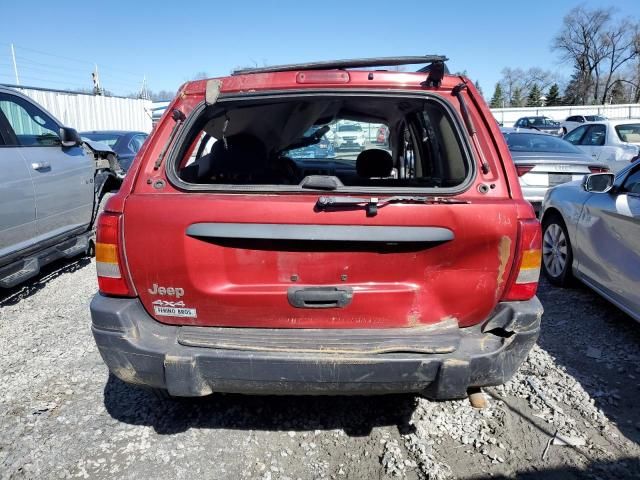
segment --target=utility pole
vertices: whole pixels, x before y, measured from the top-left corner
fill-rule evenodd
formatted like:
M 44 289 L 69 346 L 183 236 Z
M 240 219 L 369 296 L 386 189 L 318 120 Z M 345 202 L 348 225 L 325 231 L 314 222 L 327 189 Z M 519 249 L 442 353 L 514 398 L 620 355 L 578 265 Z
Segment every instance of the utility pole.
M 15 51 L 13 43 L 11 43 L 11 49 L 13 64 L 16 82 L 16 85 L 20 85 L 19 77 L 18 72 L 15 54 Z
M 147 87 L 146 76 L 144 74 L 142 83 L 141 90 L 139 94 L 139 98 L 146 100 L 149 100 L 150 98 Z
M 95 69 L 93 73 L 92 74 L 92 78 L 94 87 L 93 89 L 94 95 L 103 95 L 103 91 L 100 85 L 98 69 L 97 64 L 95 64 Z

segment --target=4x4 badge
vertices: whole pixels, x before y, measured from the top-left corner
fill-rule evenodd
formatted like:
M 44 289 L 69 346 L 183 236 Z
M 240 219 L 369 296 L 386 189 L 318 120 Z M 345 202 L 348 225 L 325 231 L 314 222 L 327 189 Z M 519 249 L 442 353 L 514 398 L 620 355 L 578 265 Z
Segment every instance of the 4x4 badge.
M 155 301 L 151 304 L 156 305 L 158 305 L 168 307 L 184 307 L 185 305 L 183 301 L 175 302 L 168 301 L 159 299 Z

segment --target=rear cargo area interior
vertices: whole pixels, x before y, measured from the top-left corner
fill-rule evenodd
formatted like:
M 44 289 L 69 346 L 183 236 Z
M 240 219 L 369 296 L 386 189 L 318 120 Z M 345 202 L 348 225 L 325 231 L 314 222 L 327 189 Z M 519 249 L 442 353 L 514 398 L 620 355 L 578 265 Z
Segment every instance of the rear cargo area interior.
M 462 142 L 460 132 L 450 113 L 440 102 L 431 99 L 389 96 L 370 96 L 353 94 L 341 96 L 294 97 L 274 100 L 261 99 L 219 103 L 205 108 L 181 144 L 176 161 L 177 176 L 186 184 L 211 185 L 300 185 L 308 176 L 319 175 L 334 177 L 339 184 L 346 186 L 410 187 L 419 188 L 449 188 L 461 185 L 469 177 L 471 163 Z

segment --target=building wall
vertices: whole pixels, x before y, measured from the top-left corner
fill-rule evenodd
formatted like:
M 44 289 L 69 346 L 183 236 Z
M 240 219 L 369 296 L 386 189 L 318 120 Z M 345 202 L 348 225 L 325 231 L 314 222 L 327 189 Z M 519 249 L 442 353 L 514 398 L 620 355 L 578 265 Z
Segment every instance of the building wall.
M 66 126 L 72 127 L 79 131 L 116 129 L 121 130 L 132 130 L 150 133 L 152 127 L 151 112 L 152 102 L 148 100 L 101 96 L 65 91 L 11 86 L 17 90 L 35 100 Z

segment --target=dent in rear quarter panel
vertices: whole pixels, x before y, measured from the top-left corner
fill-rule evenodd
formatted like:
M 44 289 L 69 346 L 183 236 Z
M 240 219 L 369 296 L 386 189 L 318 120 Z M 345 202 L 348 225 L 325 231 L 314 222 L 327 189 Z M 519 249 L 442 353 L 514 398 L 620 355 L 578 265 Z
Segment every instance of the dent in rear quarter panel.
M 502 294 L 502 293 L 506 279 L 505 274 L 510 263 L 509 261 L 512 257 L 512 247 L 511 249 L 512 242 L 510 236 L 502 236 L 498 245 L 498 256 L 499 264 L 496 290 L 495 295 L 496 300 L 498 300 Z

